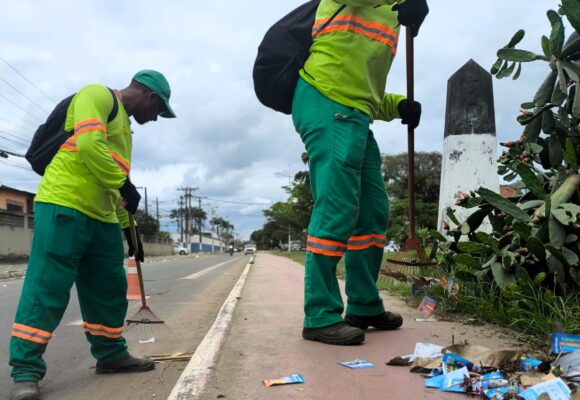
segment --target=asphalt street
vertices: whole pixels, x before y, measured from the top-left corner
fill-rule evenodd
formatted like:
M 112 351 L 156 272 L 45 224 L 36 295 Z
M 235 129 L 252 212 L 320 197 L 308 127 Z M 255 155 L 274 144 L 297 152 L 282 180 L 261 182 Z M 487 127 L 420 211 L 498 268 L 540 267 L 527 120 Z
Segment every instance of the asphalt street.
M 171 329 L 170 333 L 160 333 L 147 330 L 126 335 L 131 353 L 137 356 L 144 356 L 193 352 L 214 321 L 219 310 L 250 257 L 221 255 L 197 256 L 193 255 L 156 260 L 144 264 L 144 270 L 146 294 L 150 297 L 147 303 L 159 317 L 165 320 Z M 155 371 L 139 374 L 95 375 L 94 370 L 95 361 L 92 357 L 82 329 L 82 320 L 75 289 L 73 287 L 70 303 L 61 323 L 48 346 L 45 359 L 48 365 L 47 377 L 41 382 L 41 390 L 45 400 L 84 399 L 88 400 L 139 399 L 166 398 L 186 365 L 185 361 L 159 362 Z M 8 398 L 12 385 L 8 363 L 8 348 L 11 328 L 22 284 L 20 280 L 0 281 L 0 335 L 3 339 L 0 343 L 0 399 Z M 135 313 L 140 303 L 132 301 L 129 306 L 128 315 Z M 138 343 L 153 338 L 154 343 Z

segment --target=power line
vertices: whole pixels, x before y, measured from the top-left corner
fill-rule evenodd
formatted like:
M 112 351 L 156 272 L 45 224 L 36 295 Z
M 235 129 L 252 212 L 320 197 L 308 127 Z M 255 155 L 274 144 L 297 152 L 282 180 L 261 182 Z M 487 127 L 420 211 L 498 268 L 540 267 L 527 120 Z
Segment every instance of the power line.
M 0 60 L 1 60 L 6 64 L 20 76 L 27 82 L 32 86 L 35 88 L 48 99 L 54 103 L 55 104 L 57 104 L 57 102 L 49 96 L 37 86 L 21 73 L 14 67 L 1 57 L 0 56 Z
M 0 93 L 0 97 L 4 98 L 5 100 L 9 102 L 22 111 L 31 116 L 41 123 L 43 122 L 40 117 L 37 116 L 29 112 L 11 100 L 5 96 L 1 94 Z
M 216 201 L 218 202 L 235 204 L 248 205 L 265 205 L 270 206 L 273 204 L 271 203 L 264 203 L 246 202 L 232 201 L 216 199 L 214 198 L 210 198 L 208 197 L 207 199 L 212 201 Z
M 46 112 L 47 113 L 49 113 L 49 111 L 47 110 L 35 101 L 26 95 L 6 80 L 4 78 L 0 77 L 0 81 L 1 80 L 7 85 L 34 104 L 42 110 Z

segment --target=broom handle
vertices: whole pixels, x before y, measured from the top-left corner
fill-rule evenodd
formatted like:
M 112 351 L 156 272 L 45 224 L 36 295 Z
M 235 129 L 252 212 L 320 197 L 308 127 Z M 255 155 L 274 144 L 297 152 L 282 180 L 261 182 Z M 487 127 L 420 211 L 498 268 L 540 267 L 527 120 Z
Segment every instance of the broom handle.
M 408 240 L 415 239 L 415 204 L 414 183 L 415 179 L 414 158 L 414 129 L 408 124 L 408 203 L 409 225 L 409 235 Z M 410 27 L 406 27 L 406 64 L 407 86 L 407 98 L 408 104 L 412 106 L 414 102 L 414 52 L 413 35 Z
M 135 260 L 138 274 L 138 278 L 140 287 L 140 291 L 142 306 L 146 306 L 146 300 L 143 280 L 141 264 L 137 256 L 138 256 L 139 247 L 138 246 L 137 234 L 135 226 L 135 222 L 132 214 L 128 212 L 129 222 L 130 228 L 131 240 L 133 244 Z

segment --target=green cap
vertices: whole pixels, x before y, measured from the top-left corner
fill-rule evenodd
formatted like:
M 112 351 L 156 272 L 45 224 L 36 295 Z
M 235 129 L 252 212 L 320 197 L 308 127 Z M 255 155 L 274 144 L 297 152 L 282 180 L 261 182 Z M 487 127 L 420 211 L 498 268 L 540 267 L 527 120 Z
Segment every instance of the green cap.
M 167 109 L 159 115 L 162 117 L 167 118 L 175 118 L 176 116 L 169 104 L 169 99 L 171 94 L 171 90 L 169 84 L 164 75 L 159 72 L 152 70 L 143 70 L 136 73 L 133 78 L 134 81 L 138 82 L 157 94 L 162 99 Z

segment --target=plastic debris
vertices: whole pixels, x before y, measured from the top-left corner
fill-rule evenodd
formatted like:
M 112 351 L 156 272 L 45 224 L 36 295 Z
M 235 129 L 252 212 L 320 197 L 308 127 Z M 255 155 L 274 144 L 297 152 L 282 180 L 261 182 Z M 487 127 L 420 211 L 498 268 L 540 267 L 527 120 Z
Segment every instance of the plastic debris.
M 567 353 L 573 352 L 580 349 L 580 335 L 562 333 L 558 332 L 554 332 L 552 335 L 552 351 L 554 354 Z
M 437 322 L 437 320 L 432 316 L 431 316 L 427 318 L 415 318 L 415 321 L 418 322 Z
M 141 344 L 144 344 L 155 343 L 155 337 L 151 337 L 150 339 L 143 340 L 139 340 L 140 345 Z
M 445 347 L 428 343 L 422 343 L 420 342 L 415 344 L 414 353 L 409 355 L 402 356 L 402 358 L 408 359 L 411 362 L 415 361 L 416 358 L 438 358 L 442 357 L 442 352 Z
M 294 374 L 288 376 L 276 379 L 272 379 L 264 380 L 263 382 L 266 387 L 269 387 L 277 385 L 294 384 L 300 383 L 304 383 L 304 379 L 301 374 Z
M 354 359 L 356 360 L 342 362 L 338 362 L 338 364 L 352 369 L 360 369 L 373 368 L 374 366 L 373 364 L 363 359 Z
M 425 317 L 429 317 L 430 315 L 434 310 L 437 304 L 437 301 L 430 297 L 426 295 L 427 296 L 424 296 L 419 305 L 417 309 L 422 312 Z
M 563 377 L 570 383 L 577 387 L 580 387 L 580 349 L 573 352 L 563 356 L 559 358 L 554 362 L 554 366 L 560 369 L 562 378 Z
M 550 400 L 569 400 L 571 395 L 571 391 L 564 382 L 560 378 L 556 378 L 551 380 L 547 382 L 543 382 L 533 386 L 526 390 L 520 393 L 519 395 L 526 400 L 537 400 L 542 394 L 546 393 L 549 397 Z

